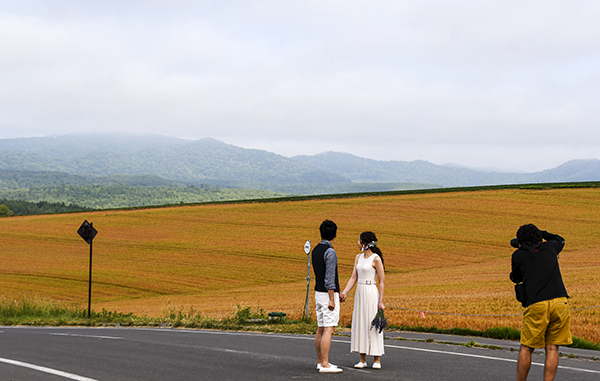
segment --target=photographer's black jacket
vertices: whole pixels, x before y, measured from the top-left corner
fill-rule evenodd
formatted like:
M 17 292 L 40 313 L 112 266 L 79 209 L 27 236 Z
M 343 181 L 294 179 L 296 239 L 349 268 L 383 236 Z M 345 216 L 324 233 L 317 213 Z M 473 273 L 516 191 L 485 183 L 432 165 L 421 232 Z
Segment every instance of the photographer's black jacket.
M 512 254 L 512 270 L 509 278 L 515 283 L 524 282 L 527 296 L 526 306 L 542 301 L 549 300 L 560 297 L 568 297 L 562 278 L 557 257 L 563 248 L 565 243 L 563 238 L 557 235 L 542 231 L 542 237 L 547 242 L 542 242 L 530 245 L 524 244 Z

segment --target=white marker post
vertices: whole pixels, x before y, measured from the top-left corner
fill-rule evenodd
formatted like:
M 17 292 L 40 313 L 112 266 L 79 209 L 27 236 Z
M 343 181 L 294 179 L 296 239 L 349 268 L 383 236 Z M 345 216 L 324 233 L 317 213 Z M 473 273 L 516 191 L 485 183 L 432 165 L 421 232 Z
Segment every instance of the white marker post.
M 309 239 L 305 244 L 304 246 L 304 250 L 306 254 L 308 259 L 307 262 L 307 278 L 306 276 L 307 284 L 307 289 L 305 307 L 305 320 L 308 321 L 309 317 L 309 299 L 310 277 L 310 257 L 311 243 Z

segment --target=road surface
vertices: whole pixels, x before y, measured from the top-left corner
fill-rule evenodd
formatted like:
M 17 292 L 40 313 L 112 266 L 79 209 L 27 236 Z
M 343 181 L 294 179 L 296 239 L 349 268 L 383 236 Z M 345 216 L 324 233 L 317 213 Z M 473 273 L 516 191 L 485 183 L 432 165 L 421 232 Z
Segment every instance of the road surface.
M 335 336 L 330 355 L 331 361 L 344 369 L 342 374 L 318 374 L 313 336 L 175 329 L 127 328 L 98 328 L 0 327 L 0 380 L 23 381 L 50 380 L 109 381 L 128 380 L 268 380 L 301 379 L 375 380 L 392 379 L 409 381 L 456 380 L 469 381 L 514 379 L 518 347 L 518 343 L 496 340 L 403 332 L 387 332 L 386 353 L 382 359 L 383 370 L 354 369 L 353 365 L 358 361 L 358 355 L 349 353 L 349 336 Z M 595 357 L 600 356 L 599 352 L 560 348 L 565 357 L 561 357 L 557 380 L 582 381 L 600 380 L 600 363 Z M 529 379 L 542 379 L 544 355 L 535 355 Z M 450 342 L 467 343 L 472 340 L 483 345 L 499 347 L 504 349 L 490 349 L 446 344 Z

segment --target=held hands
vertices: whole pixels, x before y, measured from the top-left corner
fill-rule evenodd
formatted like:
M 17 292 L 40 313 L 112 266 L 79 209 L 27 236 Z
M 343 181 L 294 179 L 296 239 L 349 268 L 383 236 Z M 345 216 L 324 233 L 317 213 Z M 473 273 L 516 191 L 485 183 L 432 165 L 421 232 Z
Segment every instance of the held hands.
M 339 294 L 340 303 L 341 302 L 345 302 L 347 295 L 343 292 Z

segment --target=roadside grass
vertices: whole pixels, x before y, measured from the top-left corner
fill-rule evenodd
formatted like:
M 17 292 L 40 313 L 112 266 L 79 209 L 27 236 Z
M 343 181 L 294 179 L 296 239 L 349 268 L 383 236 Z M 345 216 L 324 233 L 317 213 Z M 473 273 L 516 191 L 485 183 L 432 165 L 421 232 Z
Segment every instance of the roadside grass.
M 315 334 L 317 330 L 316 321 L 301 319 L 297 320 L 281 318 L 271 319 L 263 309 L 237 305 L 236 310 L 229 315 L 221 319 L 205 317 L 192 307 L 186 310 L 183 306 L 178 308 L 174 306 L 167 308 L 160 317 L 140 317 L 130 313 L 103 310 L 99 312 L 93 310 L 89 319 L 87 310 L 64 302 L 24 297 L 13 298 L 1 297 L 0 302 L 0 326 L 84 326 L 103 327 L 107 326 L 138 327 L 153 327 L 242 331 L 253 331 L 266 333 Z M 398 326 L 390 325 L 388 329 L 394 331 L 406 331 L 476 337 L 516 341 L 520 340 L 520 331 L 513 327 L 500 327 L 477 330 L 461 328 L 442 329 L 435 327 L 409 326 Z M 595 350 L 600 350 L 600 344 L 595 343 L 573 336 L 573 344 L 568 347 Z M 493 346 L 482 346 L 473 341 L 466 346 L 472 346 L 499 349 Z
M 220 319 L 205 317 L 192 307 L 186 310 L 183 306 L 167 308 L 162 315 L 157 317 L 137 316 L 132 313 L 123 313 L 104 309 L 99 312 L 92 310 L 89 319 L 87 309 L 64 302 L 25 297 L 12 298 L 0 297 L 0 325 L 5 326 L 89 326 L 98 327 L 111 326 L 134 327 L 154 327 L 175 328 L 258 331 L 272 333 L 316 334 L 316 323 L 309 321 L 286 319 L 269 319 L 268 315 L 260 308 L 252 309 L 251 307 L 238 305 L 233 313 Z
M 131 314 L 127 314 L 103 310 L 100 312 L 92 311 L 91 318 L 88 319 L 87 309 L 83 309 L 78 306 L 47 299 L 37 299 L 25 297 L 12 298 L 6 297 L 0 297 L 0 324 L 7 326 L 19 325 L 30 326 L 86 326 L 95 325 L 100 322 L 105 323 L 119 323 L 125 325 L 129 325 L 135 320 L 140 319 Z
M 388 327 L 395 330 L 441 334 L 457 335 L 462 336 L 473 336 L 493 339 L 510 340 L 516 341 L 520 340 L 520 330 L 513 327 L 502 327 L 488 328 L 484 330 L 478 330 L 463 328 L 455 328 L 445 329 L 434 327 L 428 327 L 418 326 L 414 327 L 410 326 L 392 326 Z M 599 347 L 596 349 L 600 349 L 600 345 Z

